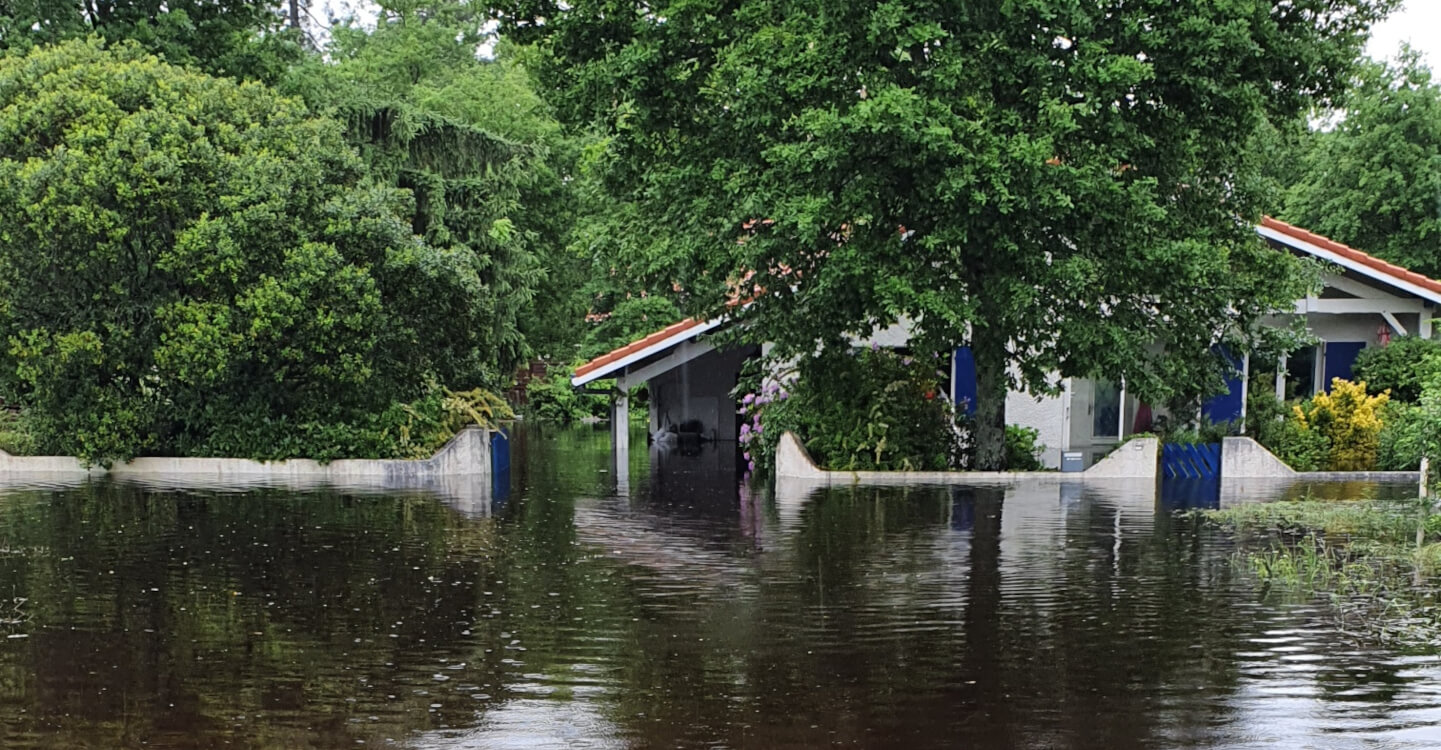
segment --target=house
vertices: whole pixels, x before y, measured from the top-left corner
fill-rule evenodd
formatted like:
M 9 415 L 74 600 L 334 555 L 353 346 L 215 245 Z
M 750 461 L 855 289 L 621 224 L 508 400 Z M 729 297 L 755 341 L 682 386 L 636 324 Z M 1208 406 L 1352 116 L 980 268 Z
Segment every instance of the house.
M 1201 411 L 1215 423 L 1244 418 L 1247 392 L 1250 387 L 1273 387 L 1280 398 L 1311 395 L 1326 389 L 1334 377 L 1349 378 L 1356 358 L 1365 347 L 1384 345 L 1392 336 L 1433 336 L 1433 315 L 1441 300 L 1441 283 L 1301 228 L 1267 217 L 1255 228 L 1258 235 L 1274 247 L 1328 263 L 1321 293 L 1295 302 L 1295 311 L 1275 321 L 1277 325 L 1289 324 L 1298 315 L 1320 343 L 1293 353 L 1279 362 L 1258 363 L 1243 355 L 1237 364 L 1241 374 L 1228 383 L 1228 392 L 1206 401 Z M 736 440 L 736 404 L 730 395 L 743 361 L 760 353 L 758 346 L 718 351 L 703 335 L 724 325 L 724 319 L 682 321 L 580 366 L 571 381 L 576 388 L 601 379 L 616 378 L 623 390 L 646 382 L 650 385 L 652 435 L 676 425 L 699 431 L 707 440 Z M 1007 421 L 1037 429 L 1047 449 L 1041 458 L 1048 467 L 1059 468 L 1062 452 L 1079 453 L 1087 466 L 1129 435 L 1149 428 L 1149 407 L 1127 396 L 1124 385 L 1102 379 L 1066 378 L 1059 395 L 1037 398 L 1023 392 L 1011 392 L 1007 400 Z M 960 347 L 952 357 L 950 395 L 956 403 L 975 403 L 974 365 L 967 347 Z M 885 346 L 904 346 L 906 335 L 903 326 L 876 332 L 870 340 Z M 617 400 L 612 425 L 624 425 L 627 406 L 624 396 Z M 616 451 L 629 453 L 625 430 L 616 430 Z

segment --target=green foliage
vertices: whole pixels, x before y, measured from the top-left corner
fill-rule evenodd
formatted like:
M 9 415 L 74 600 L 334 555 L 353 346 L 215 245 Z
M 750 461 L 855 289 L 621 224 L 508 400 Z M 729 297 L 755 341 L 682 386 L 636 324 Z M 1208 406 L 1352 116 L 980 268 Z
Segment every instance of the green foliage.
M 1006 466 L 1011 471 L 1039 471 L 1045 469 L 1040 457 L 1047 447 L 1039 442 L 1039 430 L 1017 425 L 1006 425 Z
M 1201 445 L 1219 443 L 1226 437 L 1236 434 L 1237 426 L 1234 422 L 1213 422 L 1205 418 L 1198 424 L 1189 421 L 1173 420 L 1162 417 L 1156 420 L 1159 437 L 1162 443 L 1194 445 Z
M 1245 504 L 1217 511 L 1205 511 L 1207 518 L 1235 532 L 1240 539 L 1239 562 L 1272 590 L 1331 595 L 1349 630 L 1362 630 L 1377 636 L 1435 648 L 1441 627 L 1429 598 L 1441 561 L 1438 516 L 1419 512 L 1416 500 L 1360 500 L 1336 501 L 1310 500 Z
M 746 447 L 746 455 L 762 468 L 770 465 L 781 433 L 795 431 L 817 463 L 832 470 L 943 470 L 961 465 L 963 446 L 948 399 L 939 394 L 939 376 L 935 358 L 909 356 L 882 349 L 856 349 L 848 348 L 805 361 L 784 386 L 774 381 L 764 382 L 761 367 L 754 365 L 739 387 L 744 418 L 740 439 Z
M 631 296 L 620 302 L 608 313 L 591 314 L 593 322 L 586 332 L 581 351 L 582 358 L 588 359 L 613 350 L 646 335 L 679 321 L 682 317 L 675 304 L 662 296 Z
M 1388 400 L 1387 394 L 1373 396 L 1366 394 L 1366 383 L 1334 378 L 1329 392 L 1319 394 L 1293 409 L 1297 424 L 1303 430 L 1312 431 L 1324 436 L 1329 446 L 1325 469 L 1332 471 L 1367 471 L 1376 468 L 1381 428 L 1380 412 Z
M 433 246 L 474 255 L 483 305 L 482 314 L 467 321 L 489 379 L 505 377 L 535 352 L 573 358 L 581 333 L 586 301 L 580 291 L 589 259 L 570 250 L 573 192 L 569 184 L 580 143 L 566 137 L 505 46 L 496 60 L 478 58 L 479 33 L 461 3 L 434 2 L 387 9 L 373 31 L 345 24 L 335 29 L 327 60 L 315 58 L 291 72 L 280 88 L 303 97 L 314 109 L 331 112 L 346 125 L 346 135 L 380 179 L 416 195 L 406 217 L 409 227 Z
M 1367 383 L 1368 391 L 1374 395 L 1389 391 L 1391 400 L 1412 403 L 1418 402 L 1424 384 L 1428 379 L 1441 371 L 1441 342 L 1414 336 L 1405 336 L 1393 340 L 1386 346 L 1365 348 L 1357 357 L 1353 369 L 1356 378 Z
M 36 46 L 96 36 L 111 43 L 133 41 L 171 64 L 195 68 L 211 74 L 249 80 L 274 81 L 302 55 L 300 32 L 282 28 L 285 20 L 277 13 L 279 3 L 268 0 L 109 0 L 95 4 L 60 0 L 13 0 L 0 4 L 0 49 L 24 53 Z
M 1390 403 L 1386 394 L 1367 395 L 1365 383 L 1335 378 L 1330 392 L 1285 406 L 1266 390 L 1252 391 L 1248 403 L 1247 429 L 1249 434 L 1284 462 L 1297 471 L 1366 471 L 1389 468 L 1406 461 L 1419 450 L 1407 432 L 1415 424 L 1413 412 Z M 1387 426 L 1391 419 L 1397 420 L 1394 426 Z
M 1384 471 L 1416 471 L 1425 453 L 1426 416 L 1418 405 L 1393 401 L 1387 404 L 1380 413 L 1383 424 L 1379 437 L 1377 468 Z
M 1296 419 L 1293 410 L 1275 397 L 1273 392 L 1262 389 L 1252 389 L 1248 396 L 1246 425 L 1248 434 L 1282 461 L 1296 471 L 1319 471 L 1325 467 L 1330 451 L 1329 441 L 1318 431 L 1307 429 Z
M 547 377 L 532 379 L 527 387 L 525 417 L 531 421 L 560 424 L 570 424 L 589 417 L 604 418 L 608 412 L 608 399 L 602 394 L 579 392 L 572 386 L 567 372 L 559 370 Z
M 918 351 L 972 345 L 978 371 L 977 462 L 982 469 L 1004 464 L 1004 399 L 1017 364 L 1019 384 L 1034 392 L 1054 391 L 1056 375 L 1124 377 L 1131 393 L 1157 404 L 1175 393 L 1215 392 L 1226 367 L 1211 351 L 1221 330 L 1247 351 L 1269 334 L 1262 318 L 1291 307 L 1311 281 L 1293 257 L 1264 246 L 1240 217 L 1255 219 L 1269 196 L 1248 150 L 1250 137 L 1266 122 L 1287 122 L 1335 92 L 1372 23 L 1396 5 L 1395 0 L 1321 0 L 1119 4 L 1024 0 L 939 6 L 890 2 L 658 2 L 638 11 L 603 0 L 505 0 L 495 15 L 518 42 L 537 42 L 542 76 L 563 120 L 605 128 L 605 180 L 639 236 L 627 265 L 652 283 L 681 284 L 687 313 L 715 315 L 739 289 L 765 291 L 738 315 L 752 340 L 774 342 L 781 357 L 809 357 L 904 317 L 915 325 Z
M 1284 218 L 1434 278 L 1441 274 L 1441 151 L 1441 89 L 1418 53 L 1407 48 L 1394 63 L 1371 62 L 1359 68 L 1352 90 L 1335 114 L 1341 118 L 1333 129 L 1318 134 L 1305 157 L 1301 176 L 1286 194 Z
M 481 260 L 464 246 L 433 246 L 415 237 L 405 221 L 410 195 L 373 184 L 336 124 L 256 84 L 243 85 L 166 65 L 129 44 L 107 52 L 96 41 L 67 43 L 0 60 L 0 339 L 0 380 L 6 393 L 22 402 L 39 450 L 105 461 L 147 454 L 277 457 L 394 456 L 405 403 L 436 395 L 432 382 L 470 388 L 479 384 L 487 352 L 474 330 L 488 319 Z
M 0 450 L 13 455 L 34 455 L 36 443 L 33 435 L 22 414 L 7 410 L 0 413 Z

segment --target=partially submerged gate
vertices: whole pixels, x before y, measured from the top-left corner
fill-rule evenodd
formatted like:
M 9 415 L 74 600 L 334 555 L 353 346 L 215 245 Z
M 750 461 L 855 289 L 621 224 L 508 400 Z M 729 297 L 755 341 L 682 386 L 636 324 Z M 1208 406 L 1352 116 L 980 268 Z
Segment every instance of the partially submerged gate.
M 1220 443 L 1208 444 L 1181 444 L 1169 443 L 1161 445 L 1161 469 L 1162 477 L 1168 479 L 1216 479 L 1220 478 L 1221 460 L 1221 447 Z

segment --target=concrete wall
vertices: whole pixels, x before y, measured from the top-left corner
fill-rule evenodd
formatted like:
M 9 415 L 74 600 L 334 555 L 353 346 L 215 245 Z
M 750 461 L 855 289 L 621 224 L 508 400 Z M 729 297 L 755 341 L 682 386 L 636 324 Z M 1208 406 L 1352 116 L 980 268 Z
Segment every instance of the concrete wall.
M 1226 479 L 1259 478 L 1291 478 L 1297 473 L 1250 437 L 1228 437 L 1223 439 L 1221 461 L 1221 476 Z
M 1051 396 L 1035 397 L 1023 392 L 1008 392 L 1006 404 L 1006 422 L 1039 429 L 1039 440 L 1046 448 L 1041 457 L 1043 465 L 1051 469 L 1059 469 L 1062 447 L 1065 437 L 1063 433 L 1063 419 L 1064 401 L 1062 396 Z
M 652 433 L 694 419 L 702 423 L 706 437 L 719 441 L 735 441 L 737 436 L 736 412 L 737 404 L 730 394 L 737 382 L 741 366 L 746 359 L 759 351 L 754 346 L 712 351 L 677 367 L 648 381 L 650 401 L 650 429 Z
M 58 477 L 82 477 L 108 475 L 122 479 L 175 479 L 183 483 L 202 482 L 217 486 L 242 485 L 259 481 L 291 482 L 342 485 L 414 486 L 439 477 L 462 477 L 489 480 L 491 473 L 490 432 L 473 427 L 461 431 L 433 456 L 422 460 L 373 460 L 357 459 L 339 460 L 324 464 L 309 459 L 263 462 L 245 459 L 144 457 L 110 467 L 86 466 L 75 457 L 20 457 L 0 451 L 0 478 L 49 474 Z
M 827 471 L 817 466 L 800 441 L 793 433 L 787 432 L 780 439 L 777 450 L 775 473 L 778 480 L 827 484 L 870 484 L 887 485 L 910 484 L 970 484 L 983 485 L 1008 484 L 1025 479 L 1044 479 L 1064 483 L 1074 482 L 1147 479 L 1153 480 L 1157 477 L 1159 442 L 1154 438 L 1144 438 L 1131 441 L 1085 472 L 1070 473 L 1048 472 L 1006 472 L 948 471 L 912 472 L 896 471 Z

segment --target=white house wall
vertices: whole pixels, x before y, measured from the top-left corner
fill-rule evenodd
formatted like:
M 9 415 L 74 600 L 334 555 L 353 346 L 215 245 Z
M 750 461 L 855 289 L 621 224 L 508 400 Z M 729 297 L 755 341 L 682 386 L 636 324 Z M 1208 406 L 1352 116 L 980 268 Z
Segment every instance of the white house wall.
M 1062 396 L 1043 396 L 1038 398 L 1023 392 L 1010 391 L 1006 397 L 1006 423 L 1030 427 L 1039 430 L 1038 440 L 1046 447 L 1040 458 L 1047 468 L 1059 468 L 1064 435 L 1063 430 L 1064 421 L 1063 416 L 1064 402 Z

